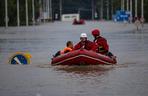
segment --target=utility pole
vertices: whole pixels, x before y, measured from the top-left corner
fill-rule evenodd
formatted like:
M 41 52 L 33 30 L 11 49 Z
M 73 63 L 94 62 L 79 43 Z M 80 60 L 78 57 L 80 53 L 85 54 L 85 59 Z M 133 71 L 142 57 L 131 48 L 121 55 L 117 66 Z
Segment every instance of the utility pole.
M 62 18 L 62 0 L 60 0 L 59 4 L 60 8 L 60 21 Z
M 124 0 L 120 0 L 121 2 L 120 1 L 121 5 L 121 10 L 123 10 L 123 3 L 122 5 L 123 1 Z
M 48 2 L 46 2 L 47 8 L 47 14 L 48 18 L 47 16 L 48 19 L 50 17 L 50 13 L 49 4 L 49 0 L 45 0 Z
M 114 10 L 113 11 L 114 8 L 113 4 L 113 0 L 111 0 L 111 16 L 113 16 Z
M 42 11 L 42 2 L 43 1 L 39 0 L 39 23 L 41 23 Z
M 107 11 L 107 20 L 109 20 L 109 0 L 106 1 Z
M 137 17 L 137 0 L 135 0 L 135 17 Z
M 124 0 L 121 0 L 121 10 L 126 10 L 124 9 L 125 5 L 124 2 L 125 4 Z
M 34 4 L 34 0 L 32 0 L 32 18 L 33 26 L 35 23 L 35 9 Z
M 141 18 L 144 18 L 144 0 L 141 0 Z
M 132 0 L 130 0 L 130 9 L 131 15 L 132 17 L 133 9 L 132 10 L 133 5 L 132 7 L 133 3 Z
M 43 21 L 45 24 L 45 18 L 46 6 L 46 0 L 42 0 L 42 11 Z
M 8 25 L 8 4 L 7 0 L 5 0 L 5 26 L 7 29 Z
M 26 6 L 26 26 L 28 26 L 28 0 L 25 0 Z
M 127 11 L 129 11 L 129 0 L 127 0 Z
M 125 9 L 125 0 L 122 0 L 122 5 L 124 11 Z
M 103 19 L 103 0 L 101 0 L 101 4 L 100 8 L 101 6 L 100 10 L 101 14 L 100 12 L 100 19 Z
M 92 20 L 94 20 L 94 0 L 91 0 L 92 10 Z
M 19 7 L 19 0 L 17 0 L 17 25 L 19 28 L 20 24 L 20 20 Z
M 133 17 L 133 8 L 132 10 L 133 6 L 133 2 L 134 1 L 130 0 L 130 23 L 132 23 Z
M 52 0 L 50 0 L 50 15 L 51 21 L 53 19 L 52 16 Z

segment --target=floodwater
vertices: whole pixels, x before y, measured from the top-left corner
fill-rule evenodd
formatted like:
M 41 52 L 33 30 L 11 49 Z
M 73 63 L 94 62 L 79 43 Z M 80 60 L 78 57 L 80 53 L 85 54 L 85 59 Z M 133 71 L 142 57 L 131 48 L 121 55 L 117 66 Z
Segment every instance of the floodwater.
M 87 21 L 85 25 L 72 25 L 71 22 L 57 22 L 44 24 L 39 26 L 19 27 L 0 28 L 0 96 L 147 96 L 148 92 L 148 44 L 148 25 L 145 25 L 143 29 L 139 31 L 135 30 L 135 26 L 131 24 L 126 25 L 121 23 L 105 22 L 95 22 Z M 73 66 L 69 67 L 65 66 L 59 66 L 55 67 L 50 65 L 50 59 L 55 52 L 61 49 L 65 46 L 66 41 L 71 40 L 75 44 L 79 41 L 79 37 L 80 33 L 85 32 L 87 33 L 90 40 L 94 40 L 91 34 L 91 30 L 94 28 L 100 28 L 102 32 L 101 34 L 107 39 L 110 46 L 110 51 L 114 53 L 117 56 L 118 64 L 114 66 Z M 16 51 L 25 51 L 30 52 L 32 56 L 30 65 L 12 65 L 8 64 L 9 59 Z

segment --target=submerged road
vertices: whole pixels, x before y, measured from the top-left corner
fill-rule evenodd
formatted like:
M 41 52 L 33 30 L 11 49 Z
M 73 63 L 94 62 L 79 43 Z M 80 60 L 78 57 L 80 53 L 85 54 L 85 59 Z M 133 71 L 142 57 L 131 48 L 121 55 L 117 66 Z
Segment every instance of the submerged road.
M 37 26 L 22 27 L 18 27 L 0 28 L 0 96 L 147 96 L 148 92 L 148 55 L 148 27 L 147 23 L 141 31 L 136 31 L 134 24 L 127 24 L 108 22 L 95 22 L 87 21 L 85 25 L 72 25 L 71 22 L 59 22 L 49 23 Z M 100 28 L 101 32 L 101 35 L 107 39 L 110 46 L 110 51 L 117 56 L 118 64 L 115 66 L 86 66 L 64 67 L 60 66 L 58 67 L 54 67 L 49 65 L 50 59 L 55 52 L 61 49 L 65 46 L 66 41 L 71 40 L 76 44 L 79 40 L 80 33 L 85 32 L 88 34 L 88 39 L 93 41 L 93 37 L 91 35 L 91 30 L 94 28 Z M 16 51 L 26 51 L 30 52 L 32 56 L 30 65 L 12 65 L 8 64 L 9 59 Z

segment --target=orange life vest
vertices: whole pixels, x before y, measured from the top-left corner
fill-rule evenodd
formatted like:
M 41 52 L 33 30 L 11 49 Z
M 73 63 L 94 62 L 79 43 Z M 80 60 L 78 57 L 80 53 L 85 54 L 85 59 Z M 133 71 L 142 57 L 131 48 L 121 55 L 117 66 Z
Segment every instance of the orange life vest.
M 64 49 L 59 52 L 62 54 L 72 51 L 72 48 L 66 47 Z

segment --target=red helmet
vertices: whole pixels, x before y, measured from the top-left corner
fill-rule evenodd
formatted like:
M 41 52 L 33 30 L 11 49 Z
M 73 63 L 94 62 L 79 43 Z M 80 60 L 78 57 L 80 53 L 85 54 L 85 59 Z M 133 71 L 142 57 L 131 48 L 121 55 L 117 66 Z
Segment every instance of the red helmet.
M 92 35 L 95 36 L 100 36 L 100 30 L 99 29 L 95 29 L 93 30 L 92 31 Z

